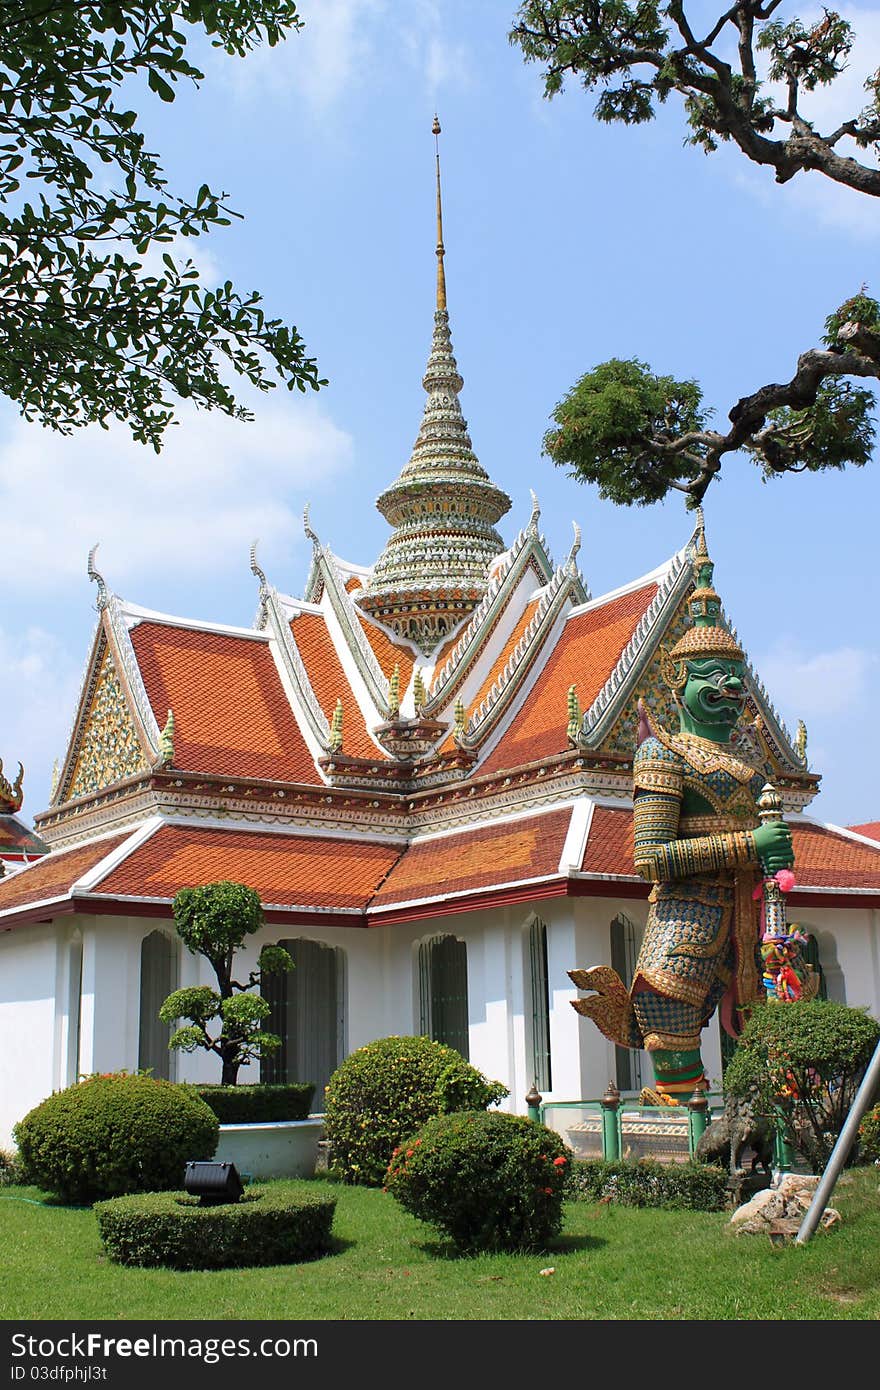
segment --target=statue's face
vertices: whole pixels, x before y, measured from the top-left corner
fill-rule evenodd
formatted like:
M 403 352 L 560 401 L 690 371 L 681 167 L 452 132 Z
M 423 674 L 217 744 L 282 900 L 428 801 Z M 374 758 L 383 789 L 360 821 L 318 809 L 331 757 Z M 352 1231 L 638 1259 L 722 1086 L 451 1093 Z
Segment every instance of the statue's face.
M 744 708 L 745 695 L 743 662 L 716 657 L 710 657 L 687 662 L 687 679 L 682 695 L 683 704 L 694 725 L 706 729 L 710 736 L 728 735 L 737 722 Z

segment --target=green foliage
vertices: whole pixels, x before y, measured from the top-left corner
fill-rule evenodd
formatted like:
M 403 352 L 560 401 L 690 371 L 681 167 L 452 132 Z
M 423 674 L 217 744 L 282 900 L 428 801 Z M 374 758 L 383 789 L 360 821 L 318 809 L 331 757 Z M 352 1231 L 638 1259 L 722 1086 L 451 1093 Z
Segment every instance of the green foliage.
M 172 906 L 176 929 L 191 954 L 203 954 L 215 967 L 225 964 L 230 953 L 242 945 L 246 937 L 259 931 L 264 922 L 259 894 L 245 885 L 231 881 L 219 881 L 198 887 L 181 889 L 175 896 Z
M 769 411 L 766 418 L 773 432 L 762 432 L 756 443 L 746 442 L 746 447 L 764 471 L 765 477 L 780 473 L 808 471 L 817 472 L 832 468 L 842 469 L 847 465 L 861 467 L 872 459 L 876 428 L 871 415 L 876 401 L 872 392 L 837 378 L 824 380 L 817 389 L 815 402 L 803 409 L 793 409 L 787 406 Z
M 272 1011 L 268 1002 L 259 995 L 247 992 L 259 987 L 264 973 L 289 971 L 295 967 L 290 954 L 281 947 L 265 945 L 260 952 L 257 970 L 251 972 L 245 984 L 233 979 L 233 963 L 236 950 L 265 924 L 259 894 L 245 885 L 227 880 L 209 884 L 180 890 L 173 900 L 173 912 L 178 932 L 191 954 L 202 954 L 210 963 L 218 981 L 218 991 L 208 986 L 187 987 L 173 992 L 162 1004 L 158 1018 L 170 1025 L 182 1018 L 189 1021 L 174 1032 L 168 1046 L 188 1053 L 201 1049 L 217 1054 L 222 1060 L 222 1084 L 235 1084 L 240 1067 L 253 1059 L 264 1057 L 281 1047 L 281 1039 L 261 1027 Z M 219 1019 L 220 1029 L 209 1032 L 209 1024 Z
M 0 1149 L 0 1187 L 25 1183 L 27 1179 L 26 1170 L 20 1154 L 11 1150 Z
M 676 1210 L 707 1211 L 723 1210 L 726 1204 L 728 1172 L 720 1167 L 691 1161 L 686 1163 L 664 1163 L 651 1160 L 628 1161 L 578 1160 L 573 1161 L 567 1176 L 565 1199 L 595 1202 L 609 1198 L 622 1205 L 633 1207 L 664 1207 Z
M 880 331 L 880 302 L 866 294 L 864 288 L 845 301 L 826 318 L 824 340 L 827 346 L 833 347 L 838 343 L 840 331 L 846 323 L 858 323 L 863 327 L 874 332 Z
M 198 84 L 204 75 L 186 57 L 187 44 L 199 28 L 228 53 L 243 56 L 265 41 L 272 47 L 302 25 L 291 0 L 56 0 L 4 0 L 0 10 L 0 391 L 18 403 L 24 416 L 65 433 L 88 422 L 125 421 L 136 439 L 159 449 L 177 397 L 242 418 L 250 418 L 220 374 L 228 366 L 262 392 L 274 386 L 266 364 L 292 389 L 323 385 L 296 329 L 265 315 L 259 293 L 238 294 L 230 280 L 213 288 L 203 285 L 190 258 L 177 256 L 176 243 L 229 224 L 236 215 L 207 183 L 188 198 L 171 192 L 156 154 L 148 150 L 132 103 L 149 94 L 172 103 L 179 82 Z M 144 259 L 153 247 L 165 248 L 160 267 L 149 269 Z
M 216 1269 L 285 1264 L 314 1259 L 328 1251 L 336 1199 L 323 1193 L 305 1191 L 293 1183 L 279 1182 L 269 1186 L 248 1188 L 241 1202 L 202 1207 L 197 1200 L 180 1193 L 152 1193 L 118 1198 L 95 1205 L 101 1239 L 108 1256 L 118 1264 L 184 1270 Z
M 655 440 L 666 441 L 705 427 L 708 413 L 701 409 L 701 392 L 696 382 L 655 375 L 646 364 L 637 360 L 611 359 L 583 375 L 552 412 L 556 427 L 544 434 L 543 450 L 556 464 L 567 466 L 571 477 L 598 484 L 600 495 L 616 503 L 646 505 L 662 499 L 682 470 L 679 456 L 666 456 L 656 447 Z
M 14 1137 L 30 1181 L 70 1203 L 84 1204 L 120 1194 L 160 1190 L 181 1186 L 186 1161 L 211 1158 L 216 1147 L 219 1130 L 216 1116 L 191 1088 L 141 1074 L 94 1075 L 45 1099 L 15 1126 Z
M 862 111 L 823 136 L 811 114 L 799 111 L 801 94 L 830 84 L 844 71 L 854 38 L 852 27 L 838 14 L 826 9 L 811 25 L 769 19 L 777 4 L 760 6 L 753 0 L 737 0 L 712 21 L 697 4 L 688 18 L 685 0 L 649 1 L 631 5 L 622 0 L 523 0 L 509 39 L 520 47 L 525 60 L 543 64 L 544 95 L 550 98 L 562 90 L 566 76 L 575 77 L 587 91 L 600 90 L 594 114 L 598 120 L 637 124 L 650 120 L 672 91 L 681 95 L 690 132 L 687 142 L 711 153 L 722 142 L 733 141 L 752 162 L 771 166 L 781 184 L 802 170 L 818 170 L 836 181 L 874 195 L 880 194 L 880 174 L 873 165 L 842 157 L 836 148 L 843 132 L 862 148 L 880 146 L 880 68 L 863 82 L 870 98 Z M 758 75 L 763 67 L 785 91 L 774 90 Z M 761 61 L 760 51 L 769 54 L 769 64 Z
M 747 1023 L 725 1072 L 725 1088 L 730 1095 L 745 1097 L 753 1094 L 755 1111 L 782 1117 L 788 1141 L 817 1172 L 822 1170 L 848 1114 L 865 1069 L 880 1038 L 880 1024 L 864 1011 L 831 1001 L 799 1001 L 757 1006 Z
M 221 1124 L 265 1123 L 308 1119 L 315 1088 L 314 1083 L 286 1083 L 276 1085 L 260 1084 L 225 1086 L 219 1085 L 194 1087 L 197 1093 L 213 1111 Z
M 880 1164 L 880 1102 L 863 1116 L 859 1129 L 859 1155 L 860 1159 L 863 1163 Z
M 563 1196 L 570 1153 L 557 1133 L 525 1117 L 480 1110 L 436 1116 L 394 1151 L 386 1175 L 386 1188 L 409 1213 L 441 1230 L 461 1252 L 539 1250 L 561 1229 Z
M 346 1182 L 380 1186 L 395 1146 L 433 1116 L 456 1110 L 484 1109 L 509 1094 L 500 1082 L 491 1082 L 462 1058 L 458 1052 L 426 1037 L 394 1036 L 375 1041 L 350 1054 L 330 1078 L 325 1097 L 325 1135 L 331 1146 L 331 1163 Z

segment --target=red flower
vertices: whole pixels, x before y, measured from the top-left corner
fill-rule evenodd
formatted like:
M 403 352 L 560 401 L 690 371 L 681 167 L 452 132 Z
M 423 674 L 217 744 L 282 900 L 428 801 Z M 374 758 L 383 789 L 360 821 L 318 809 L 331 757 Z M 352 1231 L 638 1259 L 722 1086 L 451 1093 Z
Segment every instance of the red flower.
M 545 1187 L 543 1192 L 547 1195 L 553 1195 L 553 1189 L 549 1187 Z
M 558 1156 L 553 1162 L 553 1166 L 557 1167 L 561 1167 L 565 1165 L 567 1161 L 564 1156 Z
M 406 1150 L 406 1158 L 412 1157 L 414 1154 L 414 1149 L 411 1148 Z

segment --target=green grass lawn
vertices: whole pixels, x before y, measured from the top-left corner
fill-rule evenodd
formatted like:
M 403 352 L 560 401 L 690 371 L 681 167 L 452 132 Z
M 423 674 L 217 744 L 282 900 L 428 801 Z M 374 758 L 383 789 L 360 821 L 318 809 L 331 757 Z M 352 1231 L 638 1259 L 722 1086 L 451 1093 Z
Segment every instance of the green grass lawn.
M 0 1315 L 4 1319 L 305 1319 L 400 1320 L 657 1319 L 873 1320 L 880 1317 L 880 1173 L 873 1167 L 846 1174 L 833 1197 L 844 1222 L 833 1231 L 817 1233 L 806 1247 L 775 1248 L 763 1237 L 733 1237 L 724 1214 L 629 1209 L 615 1205 L 567 1204 L 562 1234 L 544 1254 L 459 1257 L 430 1229 L 402 1211 L 392 1197 L 377 1190 L 332 1185 L 338 1197 L 332 1254 L 312 1263 L 259 1269 L 189 1273 L 121 1268 L 104 1258 L 92 1211 L 39 1204 L 40 1193 L 31 1187 L 0 1190 Z

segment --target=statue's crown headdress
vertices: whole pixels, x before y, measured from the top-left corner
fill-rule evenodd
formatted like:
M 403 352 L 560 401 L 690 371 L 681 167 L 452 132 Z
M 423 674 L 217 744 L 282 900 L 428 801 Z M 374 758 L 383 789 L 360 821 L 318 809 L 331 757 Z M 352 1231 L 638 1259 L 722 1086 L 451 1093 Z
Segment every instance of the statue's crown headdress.
M 692 564 L 696 587 L 691 596 L 688 605 L 693 624 L 668 653 L 671 661 L 676 664 L 689 660 L 712 656 L 720 656 L 730 660 L 744 661 L 744 653 L 731 633 L 720 624 L 721 602 L 713 586 L 714 565 L 709 556 L 706 543 L 703 515 L 700 508 L 698 527 L 692 559 Z

